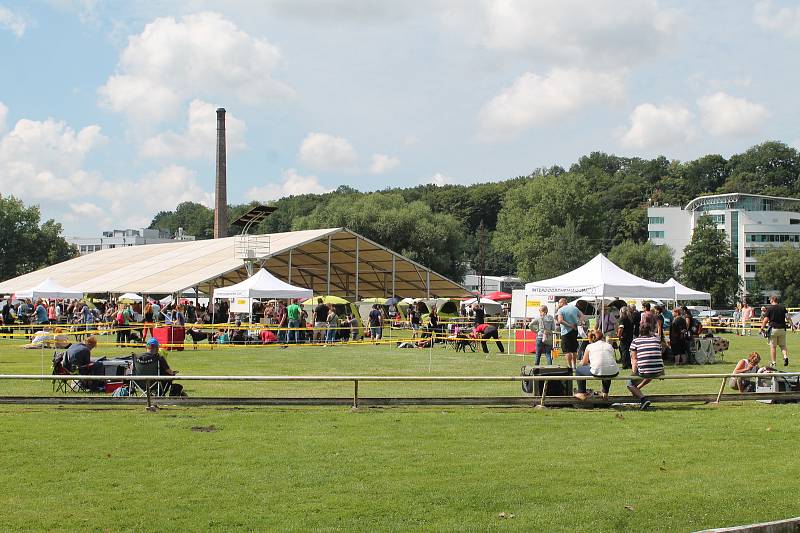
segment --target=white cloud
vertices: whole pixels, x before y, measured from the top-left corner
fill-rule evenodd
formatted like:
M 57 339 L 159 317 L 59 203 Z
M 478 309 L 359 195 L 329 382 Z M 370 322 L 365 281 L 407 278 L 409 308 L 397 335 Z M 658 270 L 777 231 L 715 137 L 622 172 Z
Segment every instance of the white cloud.
M 158 158 L 182 158 L 191 159 L 204 158 L 213 159 L 216 152 L 216 106 L 195 98 L 189 105 L 186 131 L 179 133 L 168 131 L 146 139 L 141 148 L 142 156 Z M 246 129 L 245 123 L 230 112 L 226 112 L 226 141 L 228 153 L 233 153 L 246 148 L 244 137 Z
M 757 131 L 769 115 L 768 111 L 765 106 L 732 96 L 721 91 L 701 98 L 697 102 L 703 116 L 703 123 L 710 133 L 716 136 L 731 136 L 752 134 Z
M 754 5 L 754 21 L 761 27 L 766 30 L 779 32 L 790 37 L 796 37 L 800 36 L 800 6 L 797 5 L 789 7 L 774 8 L 772 0 L 761 0 Z
M 137 179 L 127 180 L 123 179 L 105 183 L 98 193 L 104 200 L 115 220 L 127 227 L 146 227 L 151 222 L 153 215 L 159 211 L 173 209 L 181 202 L 190 201 L 200 203 L 208 207 L 213 206 L 214 196 L 197 183 L 195 172 L 182 166 L 171 165 L 149 173 Z
M 371 174 L 383 174 L 393 169 L 398 166 L 400 162 L 398 158 L 382 154 L 374 154 L 372 157 L 372 162 L 369 169 Z
M 630 126 L 621 137 L 622 145 L 629 148 L 646 149 L 661 148 L 671 146 L 692 140 L 695 134 L 692 123 L 693 117 L 691 112 L 685 107 L 675 104 L 667 104 L 662 106 L 647 103 L 636 106 L 630 118 Z
M 289 87 L 271 76 L 281 61 L 280 50 L 265 40 L 250 36 L 218 13 L 204 12 L 176 19 L 171 17 L 158 18 L 146 25 L 142 33 L 130 37 L 119 61 L 117 73 L 109 77 L 105 85 L 98 89 L 101 104 L 114 111 L 128 114 L 131 119 L 142 122 L 157 121 L 173 116 L 184 102 L 193 97 L 226 102 L 232 99 L 246 103 L 257 103 L 272 99 L 289 97 L 293 94 Z
M 449 176 L 444 175 L 440 173 L 435 173 L 435 174 L 426 179 L 421 180 L 423 184 L 431 184 L 439 186 L 448 185 L 457 183 L 457 179 Z
M 99 175 L 82 170 L 83 163 L 90 152 L 104 145 L 107 140 L 97 125 L 88 126 L 77 132 L 64 123 L 53 120 L 37 121 L 22 119 L 17 122 L 13 129 L 0 138 L 0 189 L 5 194 L 12 194 L 21 198 L 47 202 L 58 202 L 95 191 L 99 180 Z
M 246 198 L 251 201 L 266 201 L 275 200 L 287 196 L 307 194 L 321 194 L 329 191 L 319 181 L 317 177 L 313 175 L 305 176 L 300 175 L 293 167 L 282 172 L 282 183 L 270 183 L 260 187 L 253 187 L 246 192 Z
M 348 140 L 325 133 L 313 132 L 308 134 L 301 144 L 299 151 L 300 160 L 305 164 L 316 170 L 352 170 L 356 165 L 358 158 L 357 152 Z
M 21 37 L 24 33 L 27 27 L 27 22 L 24 17 L 3 6 L 0 6 L 0 28 L 5 28 L 13 33 L 18 37 Z
M 609 68 L 627 67 L 674 47 L 676 34 L 681 27 L 678 11 L 660 6 L 655 0 L 593 0 L 589 5 L 583 0 L 478 0 L 476 9 L 469 9 L 469 4 L 462 1 L 450 2 L 451 9 L 442 11 L 441 17 L 446 28 L 471 37 L 474 43 L 492 50 L 523 53 L 536 59 L 587 66 Z
M 1 101 L 0 104 L 0 134 L 5 133 L 8 109 Z
M 84 202 L 82 203 L 70 203 L 70 208 L 73 214 L 79 217 L 88 217 L 94 219 L 100 218 L 107 214 L 102 208 L 91 202 Z
M 597 72 L 575 69 L 554 69 L 544 77 L 530 72 L 525 73 L 510 86 L 485 104 L 479 115 L 479 137 L 487 141 L 515 135 L 529 127 L 555 120 L 574 112 L 589 103 L 616 100 L 623 96 L 624 84 L 621 76 L 617 74 Z

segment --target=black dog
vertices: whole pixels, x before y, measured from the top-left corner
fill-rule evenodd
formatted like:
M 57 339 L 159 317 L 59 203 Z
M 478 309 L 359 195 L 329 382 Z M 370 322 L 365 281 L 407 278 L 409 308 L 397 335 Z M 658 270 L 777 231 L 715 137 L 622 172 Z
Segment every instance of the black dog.
M 208 340 L 208 344 L 212 344 L 213 332 L 209 332 L 203 331 L 195 328 L 191 328 L 186 330 L 187 334 L 191 337 L 194 345 L 194 349 L 197 349 L 197 342 L 204 340 Z

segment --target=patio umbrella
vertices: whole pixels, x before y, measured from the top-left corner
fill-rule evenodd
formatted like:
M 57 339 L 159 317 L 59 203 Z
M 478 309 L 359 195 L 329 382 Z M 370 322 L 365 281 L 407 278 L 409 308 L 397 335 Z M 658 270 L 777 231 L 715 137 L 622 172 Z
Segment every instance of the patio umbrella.
M 330 295 L 325 296 L 317 297 L 312 297 L 312 301 L 317 304 L 321 298 L 322 302 L 328 304 L 349 304 L 350 302 L 343 298 L 336 296 Z
M 390 297 L 392 298 L 388 298 L 385 302 L 385 305 L 397 305 L 401 300 L 400 298 L 396 297 Z
M 360 301 L 363 303 L 365 303 L 376 304 L 385 305 L 387 300 L 387 299 L 384 298 L 375 297 L 371 298 L 367 298 Z

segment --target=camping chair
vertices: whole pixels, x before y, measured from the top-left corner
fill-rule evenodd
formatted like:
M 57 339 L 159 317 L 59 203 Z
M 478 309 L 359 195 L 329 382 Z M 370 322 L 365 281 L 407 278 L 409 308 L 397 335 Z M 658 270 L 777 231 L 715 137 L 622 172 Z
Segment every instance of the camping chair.
M 78 392 L 83 390 L 81 383 L 77 378 L 78 374 L 77 368 L 73 370 L 68 369 L 65 364 L 66 360 L 66 351 L 55 351 L 53 357 L 52 370 L 51 374 L 61 376 L 72 375 L 77 376 L 75 380 L 58 379 L 52 381 L 54 392 L 60 392 L 64 393 L 71 392 Z
M 161 381 L 131 380 L 129 389 L 132 395 L 137 395 L 166 396 L 170 392 L 172 381 Z M 165 375 L 161 373 L 158 358 L 152 357 L 145 357 L 141 355 L 134 355 L 132 365 L 132 376 L 158 376 Z

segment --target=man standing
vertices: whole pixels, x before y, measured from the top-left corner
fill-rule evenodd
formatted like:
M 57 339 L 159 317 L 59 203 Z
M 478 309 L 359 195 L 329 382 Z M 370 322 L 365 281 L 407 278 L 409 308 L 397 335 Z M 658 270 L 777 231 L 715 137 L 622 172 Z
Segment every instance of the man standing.
M 323 298 L 318 298 L 318 303 L 313 312 L 312 320 L 314 325 L 313 338 L 313 342 L 317 343 L 321 343 L 325 341 L 328 322 L 328 306 L 323 302 Z
M 572 369 L 576 368 L 576 356 L 578 349 L 578 325 L 583 322 L 584 316 L 578 308 L 573 305 L 567 305 L 566 298 L 560 298 L 558 305 L 558 309 L 556 313 L 556 320 L 560 326 L 561 340 L 561 348 L 566 360 L 568 367 Z
M 287 332 L 287 343 L 298 343 L 299 339 L 300 318 L 301 310 L 295 299 L 292 299 L 286 310 L 288 331 Z
M 770 305 L 767 309 L 766 314 L 762 319 L 762 323 L 761 328 L 762 332 L 769 326 L 769 338 L 771 365 L 774 369 L 776 366 L 776 357 L 777 347 L 780 346 L 783 356 L 784 366 L 788 366 L 789 362 L 787 346 L 786 331 L 787 324 L 793 328 L 786 309 L 782 304 L 778 304 L 778 297 L 774 295 L 770 297 Z
M 473 304 L 473 309 L 474 325 L 477 326 L 485 322 L 485 312 L 478 302 Z
M 617 336 L 619 339 L 619 347 L 622 369 L 631 369 L 630 347 L 635 335 L 635 330 L 638 325 L 638 321 L 634 321 L 631 317 L 632 312 L 631 307 L 625 306 L 620 309 L 620 319 L 617 326 Z
M 742 335 L 751 335 L 751 332 L 749 328 L 750 322 L 753 318 L 754 314 L 754 309 L 746 302 L 744 302 L 741 313 L 742 329 Z
M 373 305 L 368 317 L 369 319 L 370 335 L 373 342 L 378 343 L 376 342 L 382 338 L 382 327 L 383 319 L 382 314 L 379 309 L 377 304 Z

